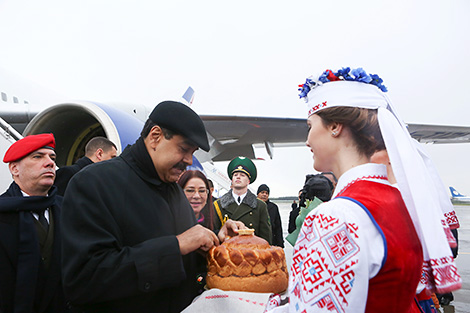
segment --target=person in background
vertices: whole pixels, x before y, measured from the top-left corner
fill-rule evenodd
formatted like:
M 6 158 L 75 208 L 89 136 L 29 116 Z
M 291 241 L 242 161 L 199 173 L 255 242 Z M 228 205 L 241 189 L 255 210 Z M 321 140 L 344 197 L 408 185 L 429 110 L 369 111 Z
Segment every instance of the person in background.
M 212 204 L 212 199 L 210 191 L 210 186 L 207 178 L 200 170 L 187 170 L 179 177 L 178 182 L 185 194 L 194 212 L 198 224 L 212 230 L 214 229 L 213 221 L 214 215 Z M 207 274 L 207 263 L 205 255 L 199 254 L 198 256 L 199 262 L 197 270 L 196 279 L 199 285 L 198 295 L 204 291 L 205 281 Z
M 201 171 L 195 170 L 187 170 L 182 174 L 178 180 L 178 183 L 183 190 L 196 216 L 197 223 L 214 231 L 214 221 L 213 223 L 214 216 L 213 203 L 211 194 L 209 181 Z
M 296 228 L 296 222 L 295 224 L 296 219 L 298 216 L 300 211 L 300 207 L 298 203 L 294 200 L 292 204 L 291 205 L 291 210 L 289 216 L 288 232 L 289 234 L 293 232 Z M 298 201 L 300 201 L 300 196 L 302 193 L 302 189 L 300 189 L 298 195 Z
M 180 102 L 165 101 L 158 104 L 150 114 L 137 141 L 125 149 L 120 156 L 85 168 L 75 175 L 69 185 L 64 199 L 62 220 L 63 226 L 62 262 L 64 291 L 74 305 L 87 312 L 180 312 L 191 303 L 200 290 L 198 271 L 200 259 L 198 253 L 204 253 L 228 236 L 236 235 L 239 228 L 245 226 L 238 222 L 228 221 L 217 234 L 198 224 L 193 210 L 180 186 L 175 181 L 193 161 L 193 153 L 199 148 L 208 151 L 209 145 L 205 128 L 201 119 L 192 109 Z
M 420 312 L 415 300 L 416 289 L 421 276 L 424 254 L 427 267 L 426 273 L 430 279 L 425 283 L 430 290 L 454 290 L 460 288 L 461 280 L 450 254 L 450 250 L 440 244 L 448 241 L 441 225 L 442 212 L 438 206 L 439 200 L 428 167 L 385 93 L 386 89 L 377 75 L 369 75 L 362 69 L 343 68 L 335 72 L 327 70 L 319 76 L 308 78 L 301 88 L 300 97 L 307 101 L 309 130 L 307 144 L 313 154 L 315 170 L 322 172 L 333 172 L 338 180 L 332 199 L 319 205 L 307 215 L 295 245 L 289 285 L 289 306 L 290 312 L 321 312 L 324 308 L 344 312 Z M 384 165 L 371 163 L 370 159 L 374 152 L 387 149 L 400 189 L 393 188 L 387 179 L 387 171 Z M 442 271 L 453 274 L 443 277 L 433 277 Z
M 227 168 L 227 173 L 231 181 L 231 190 L 214 202 L 215 213 L 215 230 L 223 226 L 226 220 L 230 219 L 243 222 L 244 225 L 255 230 L 255 235 L 265 239 L 271 244 L 272 242 L 272 236 L 271 225 L 267 208 L 266 203 L 256 197 L 248 188 L 249 184 L 253 183 L 256 179 L 257 173 L 255 165 L 250 159 L 240 156 L 231 160 Z
M 299 212 L 295 218 L 294 222 L 295 229 L 287 235 L 286 240 L 294 247 L 296 242 L 305 218 L 308 214 L 320 204 L 331 199 L 333 192 L 333 185 L 329 178 L 321 174 L 310 174 L 306 176 L 305 183 L 299 194 Z
M 0 312 L 48 312 L 59 313 L 67 311 L 61 280 L 60 255 L 61 234 L 60 213 L 62 197 L 57 196 L 57 188 L 53 186 L 56 165 L 55 140 L 53 134 L 40 134 L 27 136 L 11 145 L 5 154 L 3 162 L 8 164 L 13 180 L 8 190 L 0 196 Z
M 218 198 L 213 195 L 215 194 L 213 194 L 215 189 L 214 186 L 213 181 L 209 179 L 207 179 L 209 184 L 210 192 L 211 197 L 212 195 L 212 200 L 214 201 L 218 199 Z
M 272 235 L 272 245 L 278 246 L 284 248 L 284 242 L 283 235 L 281 218 L 279 213 L 279 209 L 277 205 L 269 200 L 269 195 L 270 191 L 269 187 L 265 184 L 261 184 L 258 188 L 257 193 L 258 198 L 266 203 L 271 223 Z
M 57 194 L 63 196 L 65 193 L 68 184 L 71 178 L 82 169 L 87 166 L 91 164 L 103 161 L 108 160 L 117 156 L 117 150 L 116 146 L 113 142 L 108 139 L 104 137 L 94 137 L 89 141 L 85 147 L 85 156 L 77 160 L 73 165 L 67 166 L 62 167 L 58 169 L 56 174 L 55 185 L 58 189 Z

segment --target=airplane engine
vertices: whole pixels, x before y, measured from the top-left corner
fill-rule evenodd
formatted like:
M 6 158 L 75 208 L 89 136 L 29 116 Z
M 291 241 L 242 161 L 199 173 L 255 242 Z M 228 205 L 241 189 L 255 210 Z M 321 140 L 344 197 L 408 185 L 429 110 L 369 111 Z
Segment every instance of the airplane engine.
M 104 136 L 116 144 L 119 154 L 128 145 L 134 143 L 140 135 L 144 122 L 140 120 L 136 117 L 122 110 L 106 105 L 98 103 L 83 101 L 78 101 L 73 103 L 65 103 L 52 106 L 37 114 L 26 127 L 23 133 L 23 136 L 34 134 L 47 133 L 53 133 L 56 140 L 56 151 L 57 157 L 56 162 L 59 167 L 73 164 L 76 160 L 84 155 L 85 147 L 86 143 L 92 138 L 98 136 Z

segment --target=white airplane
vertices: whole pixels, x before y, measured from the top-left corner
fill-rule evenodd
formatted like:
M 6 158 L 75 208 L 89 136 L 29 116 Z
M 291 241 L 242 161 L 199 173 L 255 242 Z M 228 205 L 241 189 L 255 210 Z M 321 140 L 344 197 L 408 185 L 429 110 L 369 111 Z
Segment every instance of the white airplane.
M 0 122 L 3 141 L 0 152 L 2 157 L 13 141 L 27 135 L 50 132 L 54 134 L 56 141 L 57 166 L 72 165 L 77 159 L 84 155 L 84 148 L 89 139 L 96 136 L 104 136 L 114 142 L 120 153 L 128 144 L 133 144 L 138 137 L 145 121 L 153 108 L 135 104 L 107 104 L 88 101 L 70 101 L 11 74 L 0 68 Z M 229 190 L 230 180 L 212 164 L 216 161 L 227 161 L 239 155 L 255 159 L 254 146 L 264 145 L 268 154 L 272 158 L 274 148 L 280 146 L 295 146 L 304 145 L 308 129 L 305 119 L 232 116 L 201 115 L 207 131 L 211 150 L 207 153 L 199 149 L 195 154 L 193 168 L 204 169 L 207 175 L 224 189 Z M 443 126 L 410 124 L 409 129 L 412 136 L 422 142 L 446 143 L 470 142 L 470 127 Z M 8 169 L 2 164 L 0 180 L 0 190 L 5 190 L 11 181 Z M 186 99 L 193 97 L 189 94 Z
M 451 196 L 451 201 L 455 203 L 470 203 L 470 196 L 466 196 L 459 193 L 456 189 L 451 186 L 452 187 L 449 187 L 452 197 Z

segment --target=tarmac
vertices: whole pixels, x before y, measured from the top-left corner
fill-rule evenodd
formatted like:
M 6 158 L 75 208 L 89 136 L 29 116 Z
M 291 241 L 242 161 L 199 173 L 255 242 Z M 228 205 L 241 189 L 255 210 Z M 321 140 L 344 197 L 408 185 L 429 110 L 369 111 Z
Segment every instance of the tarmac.
M 458 271 L 462 279 L 462 288 L 453 292 L 454 300 L 447 306 L 439 308 L 439 313 L 470 313 L 470 205 L 454 205 L 455 210 L 461 227 L 458 229 L 459 245 L 458 255 L 455 260 L 457 265 Z M 273 201 L 279 206 L 282 223 L 284 238 L 287 236 L 287 228 L 291 203 L 287 201 Z M 289 243 L 285 241 L 285 248 L 286 260 L 290 268 L 291 258 L 287 257 L 292 255 L 293 249 Z

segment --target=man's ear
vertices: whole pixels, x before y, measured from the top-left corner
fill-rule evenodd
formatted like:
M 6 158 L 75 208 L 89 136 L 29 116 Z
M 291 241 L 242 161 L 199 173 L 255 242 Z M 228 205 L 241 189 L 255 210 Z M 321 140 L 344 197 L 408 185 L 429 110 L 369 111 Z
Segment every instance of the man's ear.
M 154 126 L 153 126 L 145 140 L 150 148 L 154 150 L 161 141 L 164 136 L 164 135 L 160 126 L 156 125 Z
M 9 166 L 10 173 L 11 171 L 12 176 L 18 176 L 19 173 L 18 164 L 17 162 L 11 162 L 7 165 Z
M 98 161 L 101 161 L 102 160 L 102 156 L 104 152 L 102 148 L 98 148 L 95 152 L 95 156 Z

